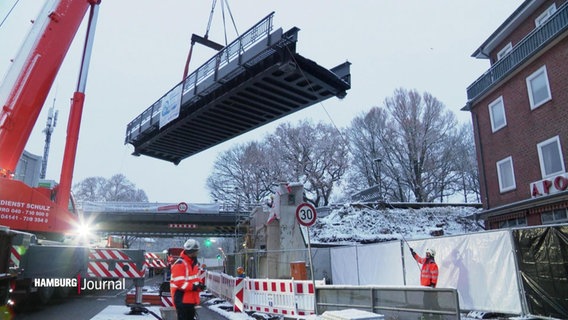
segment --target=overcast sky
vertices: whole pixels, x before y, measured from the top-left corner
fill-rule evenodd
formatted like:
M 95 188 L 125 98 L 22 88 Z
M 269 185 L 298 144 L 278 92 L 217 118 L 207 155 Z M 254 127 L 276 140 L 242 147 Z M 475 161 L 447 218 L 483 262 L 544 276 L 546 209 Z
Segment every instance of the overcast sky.
M 295 26 L 300 28 L 297 52 L 329 69 L 345 61 L 351 61 L 352 88 L 343 100 L 332 98 L 186 159 L 178 165 L 144 156 L 132 157 L 133 146 L 124 144 L 126 125 L 181 80 L 192 33 L 203 36 L 211 9 L 211 1 L 196 1 L 102 0 L 86 91 L 86 97 L 73 183 L 92 176 L 108 177 L 121 172 L 139 188 L 146 192 L 151 202 L 211 202 L 205 183 L 217 155 L 237 144 L 261 139 L 283 122 L 297 123 L 301 118 L 332 124 L 342 128 L 349 125 L 353 118 L 382 103 L 398 87 L 431 93 L 453 111 L 461 122 L 469 122 L 470 114 L 459 110 L 466 104 L 466 88 L 489 68 L 489 61 L 475 59 L 470 56 L 479 46 L 522 2 L 485 0 L 467 1 L 446 0 L 364 1 L 316 0 L 308 1 L 250 0 L 230 1 L 229 5 L 239 32 L 243 32 L 274 10 L 274 28 L 282 27 L 286 31 Z M 59 180 L 70 99 L 75 90 L 84 35 L 83 26 L 66 58 L 26 148 L 31 153 L 42 155 L 45 137 L 42 131 L 45 126 L 48 108 L 55 102 L 59 115 L 59 121 L 53 134 L 47 174 L 48 179 Z M 0 74 L 2 78 L 24 39 L 43 2 L 38 0 L 21 0 L 0 28 Z M 211 40 L 224 44 L 224 37 L 221 4 L 218 0 L 209 36 Z M 189 71 L 194 70 L 216 52 L 196 44 Z M 2 0 L 0 4 L 0 21 L 6 17 L 15 0 Z M 235 33 L 225 10 L 229 42 L 235 39 Z

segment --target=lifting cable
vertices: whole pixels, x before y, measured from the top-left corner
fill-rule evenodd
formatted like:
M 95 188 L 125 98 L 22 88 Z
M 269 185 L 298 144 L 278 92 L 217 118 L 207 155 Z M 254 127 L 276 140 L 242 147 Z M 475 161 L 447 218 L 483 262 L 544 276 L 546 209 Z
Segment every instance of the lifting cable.
M 16 0 L 15 2 L 6 15 L 2 20 L 0 23 L 0 27 L 2 27 L 2 26 L 7 19 L 10 15 L 13 10 L 17 4 L 18 4 L 19 0 Z
M 320 105 L 330 121 L 332 125 L 337 131 L 341 140 L 348 150 L 351 152 L 351 147 L 348 141 L 348 140 L 343 133 L 337 126 L 330 114 L 323 103 L 323 101 L 320 101 L 319 104 Z M 316 91 L 311 82 L 302 69 L 299 64 L 294 55 L 290 50 L 288 46 L 286 46 L 288 53 L 296 66 L 301 75 L 306 81 L 311 90 L 315 93 Z
M 190 48 L 184 70 L 182 81 L 188 76 L 189 66 L 192 57 L 193 47 L 196 42 L 213 49 L 218 51 L 222 50 L 224 46 L 210 40 L 208 40 L 209 32 L 212 24 L 212 20 L 217 1 L 218 0 L 212 0 L 212 4 L 210 13 L 205 33 L 203 37 L 201 37 L 195 34 L 192 34 Z M 225 42 L 225 46 L 229 45 L 228 44 L 226 25 L 225 16 L 225 3 L 231 20 L 238 38 L 239 35 L 234 19 L 227 0 L 221 0 L 223 27 Z

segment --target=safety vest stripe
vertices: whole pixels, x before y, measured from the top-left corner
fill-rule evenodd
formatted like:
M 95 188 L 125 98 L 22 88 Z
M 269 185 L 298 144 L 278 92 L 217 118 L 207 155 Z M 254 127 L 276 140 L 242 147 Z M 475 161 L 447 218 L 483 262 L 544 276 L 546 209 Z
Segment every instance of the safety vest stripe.
M 171 278 L 171 281 L 178 281 L 185 280 L 187 281 L 200 278 L 198 275 L 193 275 L 195 276 L 184 277 L 186 276 L 180 276 Z

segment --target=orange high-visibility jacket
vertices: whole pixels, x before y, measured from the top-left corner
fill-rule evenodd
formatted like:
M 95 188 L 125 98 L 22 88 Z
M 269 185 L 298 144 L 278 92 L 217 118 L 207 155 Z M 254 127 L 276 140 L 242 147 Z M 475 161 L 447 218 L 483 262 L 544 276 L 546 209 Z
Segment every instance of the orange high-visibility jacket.
M 438 267 L 434 259 L 435 258 L 424 258 L 413 252 L 414 259 L 420 264 L 422 264 L 421 273 L 421 277 L 420 281 L 422 286 L 436 287 L 438 278 Z
M 182 302 L 185 304 L 200 304 L 199 292 L 202 290 L 193 290 L 193 285 L 195 282 L 199 282 L 203 284 L 202 280 L 199 275 L 199 267 L 197 262 L 183 252 L 177 261 L 173 264 L 171 268 L 170 291 L 173 300 L 176 291 L 180 290 L 184 292 Z

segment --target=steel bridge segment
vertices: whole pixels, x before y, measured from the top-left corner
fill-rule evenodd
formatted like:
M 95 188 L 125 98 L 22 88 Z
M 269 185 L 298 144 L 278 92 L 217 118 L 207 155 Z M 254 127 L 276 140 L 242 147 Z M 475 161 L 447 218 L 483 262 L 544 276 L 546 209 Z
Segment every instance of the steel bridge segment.
M 284 33 L 279 29 L 266 35 L 266 39 L 249 46 L 246 51 L 234 50 L 234 44 L 248 40 L 254 32 L 246 33 L 217 55 L 217 60 L 210 60 L 173 89 L 183 86 L 179 117 L 160 128 L 160 111 L 168 93 L 128 124 L 125 142 L 134 145 L 134 155 L 144 155 L 178 164 L 181 160 L 268 123 L 334 96 L 343 98 L 350 87 L 350 63 L 346 62 L 329 70 L 296 53 L 296 45 L 298 28 L 294 28 Z M 200 78 L 199 74 L 204 72 L 210 74 L 207 78 Z M 229 54 L 233 55 L 233 60 L 225 59 Z M 270 27 L 265 29 L 271 30 L 271 17 L 269 15 Z M 225 62 L 222 68 L 216 68 Z M 263 19 L 258 25 L 265 23 Z
M 233 237 L 238 233 L 245 233 L 246 229 L 238 215 L 234 213 L 219 213 L 215 214 L 209 213 L 205 214 L 188 212 L 184 213 L 167 213 L 163 212 L 159 213 L 149 212 L 83 212 L 84 221 L 91 221 L 92 231 L 121 235 L 131 235 L 153 237 L 187 236 L 204 237 Z

